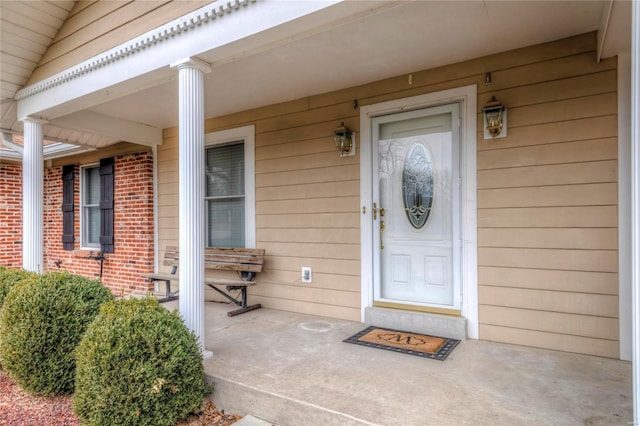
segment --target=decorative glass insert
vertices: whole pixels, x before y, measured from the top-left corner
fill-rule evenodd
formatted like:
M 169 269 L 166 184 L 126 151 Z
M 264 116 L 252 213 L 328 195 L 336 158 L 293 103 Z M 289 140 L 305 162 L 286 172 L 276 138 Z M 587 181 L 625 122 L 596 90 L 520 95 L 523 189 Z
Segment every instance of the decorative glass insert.
M 430 215 L 433 202 L 434 192 L 434 177 L 431 156 L 422 144 L 415 143 L 409 150 L 405 160 L 404 168 L 402 176 L 403 200 L 405 212 L 412 227 L 419 230 L 425 226 Z

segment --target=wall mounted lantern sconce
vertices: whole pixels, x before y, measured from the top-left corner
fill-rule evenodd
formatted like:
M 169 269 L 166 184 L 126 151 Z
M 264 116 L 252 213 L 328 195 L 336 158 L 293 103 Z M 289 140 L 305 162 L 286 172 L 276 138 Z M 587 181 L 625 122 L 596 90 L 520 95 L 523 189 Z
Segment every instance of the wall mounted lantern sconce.
M 353 132 L 342 122 L 333 132 L 334 143 L 339 151 L 341 157 L 354 156 L 355 154 L 355 133 Z
M 484 139 L 502 138 L 507 136 L 507 110 L 494 95 L 491 99 L 482 109 L 484 120 Z

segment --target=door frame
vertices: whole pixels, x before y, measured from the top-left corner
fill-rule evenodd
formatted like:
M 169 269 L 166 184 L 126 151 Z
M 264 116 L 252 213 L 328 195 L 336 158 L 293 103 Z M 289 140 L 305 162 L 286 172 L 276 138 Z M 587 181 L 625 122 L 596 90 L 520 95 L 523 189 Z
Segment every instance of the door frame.
M 462 220 L 460 233 L 462 241 L 461 276 L 461 314 L 467 321 L 467 334 L 469 338 L 478 338 L 478 319 L 477 196 L 476 160 L 477 156 L 477 85 L 470 85 L 437 92 L 364 106 L 360 107 L 360 167 L 361 219 L 361 320 L 364 321 L 366 308 L 373 306 L 373 269 L 374 265 L 373 252 L 373 222 L 371 209 L 373 201 L 372 186 L 373 169 L 371 119 L 377 116 L 459 102 L 461 118 L 460 142 L 461 170 L 463 174 L 462 191 Z

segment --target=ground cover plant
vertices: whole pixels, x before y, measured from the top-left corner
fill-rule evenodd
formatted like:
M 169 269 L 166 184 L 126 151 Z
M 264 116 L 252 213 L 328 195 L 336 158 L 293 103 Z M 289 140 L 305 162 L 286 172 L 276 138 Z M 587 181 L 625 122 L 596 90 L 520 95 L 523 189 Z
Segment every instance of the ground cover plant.
M 67 394 L 73 392 L 75 375 L 75 350 L 86 329 L 98 312 L 101 304 L 113 298 L 109 290 L 98 281 L 64 272 L 54 272 L 40 275 L 31 274 L 14 285 L 6 296 L 0 315 L 0 362 L 5 373 L 19 384 L 24 390 L 45 395 Z
M 172 425 L 200 409 L 204 396 L 213 390 L 205 384 L 201 350 L 196 336 L 187 329 L 177 312 L 169 312 L 153 298 L 117 300 L 104 304 L 99 314 L 88 328 L 77 350 L 77 373 L 73 409 L 84 425 Z

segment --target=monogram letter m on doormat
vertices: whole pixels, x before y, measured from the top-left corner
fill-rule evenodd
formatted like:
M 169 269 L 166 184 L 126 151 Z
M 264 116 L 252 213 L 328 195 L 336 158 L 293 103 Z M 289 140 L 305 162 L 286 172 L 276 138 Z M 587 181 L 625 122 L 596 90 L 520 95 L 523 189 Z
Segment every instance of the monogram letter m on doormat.
M 344 340 L 344 342 L 351 343 L 381 349 L 389 350 L 395 352 L 404 353 L 432 359 L 445 360 L 449 354 L 458 344 L 460 340 L 428 335 L 407 332 L 371 326 Z

